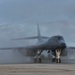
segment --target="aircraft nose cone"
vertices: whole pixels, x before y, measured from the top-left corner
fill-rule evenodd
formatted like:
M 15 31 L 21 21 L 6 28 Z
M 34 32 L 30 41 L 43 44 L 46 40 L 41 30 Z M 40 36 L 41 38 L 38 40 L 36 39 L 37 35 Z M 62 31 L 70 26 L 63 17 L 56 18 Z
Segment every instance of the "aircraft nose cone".
M 62 48 L 66 48 L 66 44 L 65 43 L 61 43 Z

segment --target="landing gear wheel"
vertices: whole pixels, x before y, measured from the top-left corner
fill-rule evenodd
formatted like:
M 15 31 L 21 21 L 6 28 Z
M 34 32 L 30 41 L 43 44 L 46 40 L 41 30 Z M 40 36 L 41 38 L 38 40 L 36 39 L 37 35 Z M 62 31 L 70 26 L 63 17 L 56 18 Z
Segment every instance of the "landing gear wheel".
M 61 63 L 61 59 L 56 59 L 56 63 Z
M 37 63 L 37 58 L 34 58 L 34 63 Z
M 55 62 L 56 59 L 54 58 L 53 57 L 52 62 Z
M 42 62 L 41 58 L 34 58 L 34 63 L 41 63 Z
M 38 63 L 41 63 L 42 62 L 41 58 L 38 58 Z

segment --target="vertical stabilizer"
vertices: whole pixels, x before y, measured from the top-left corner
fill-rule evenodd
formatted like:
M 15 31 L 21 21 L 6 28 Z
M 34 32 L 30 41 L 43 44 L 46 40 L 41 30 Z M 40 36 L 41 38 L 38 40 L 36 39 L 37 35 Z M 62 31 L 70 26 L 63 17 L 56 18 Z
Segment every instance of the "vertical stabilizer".
M 41 36 L 40 31 L 39 24 L 37 24 L 37 31 L 39 38 Z
M 14 40 L 18 40 L 29 39 L 37 39 L 39 44 L 41 41 L 42 43 L 43 39 L 48 39 L 50 37 L 42 36 L 41 35 L 39 25 L 37 22 L 37 36 L 27 37 L 14 39 Z
M 37 22 L 37 37 L 39 43 L 40 41 L 41 43 L 42 39 L 40 31 L 39 24 Z

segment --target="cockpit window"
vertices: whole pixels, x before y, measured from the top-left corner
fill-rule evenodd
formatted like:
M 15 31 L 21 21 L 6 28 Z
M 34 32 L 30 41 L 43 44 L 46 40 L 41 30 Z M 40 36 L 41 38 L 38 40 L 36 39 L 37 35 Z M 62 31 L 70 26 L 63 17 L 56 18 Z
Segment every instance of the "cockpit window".
M 60 40 L 64 40 L 62 36 L 58 36 L 57 39 Z
M 58 40 L 64 40 L 62 36 L 54 36 L 54 38 L 56 38 Z

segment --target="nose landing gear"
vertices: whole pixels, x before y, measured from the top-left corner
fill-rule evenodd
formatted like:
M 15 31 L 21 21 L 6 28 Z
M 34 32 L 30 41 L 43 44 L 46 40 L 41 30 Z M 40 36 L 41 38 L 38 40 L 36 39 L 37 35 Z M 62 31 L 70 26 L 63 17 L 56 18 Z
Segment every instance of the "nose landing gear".
M 56 52 L 56 63 L 61 63 L 60 55 L 61 53 L 61 49 L 57 49 Z
M 61 59 L 56 59 L 56 63 L 61 63 Z
M 61 63 L 60 54 L 61 56 L 61 50 L 59 49 L 58 48 L 55 52 L 55 57 L 53 54 L 53 57 L 52 62 Z

